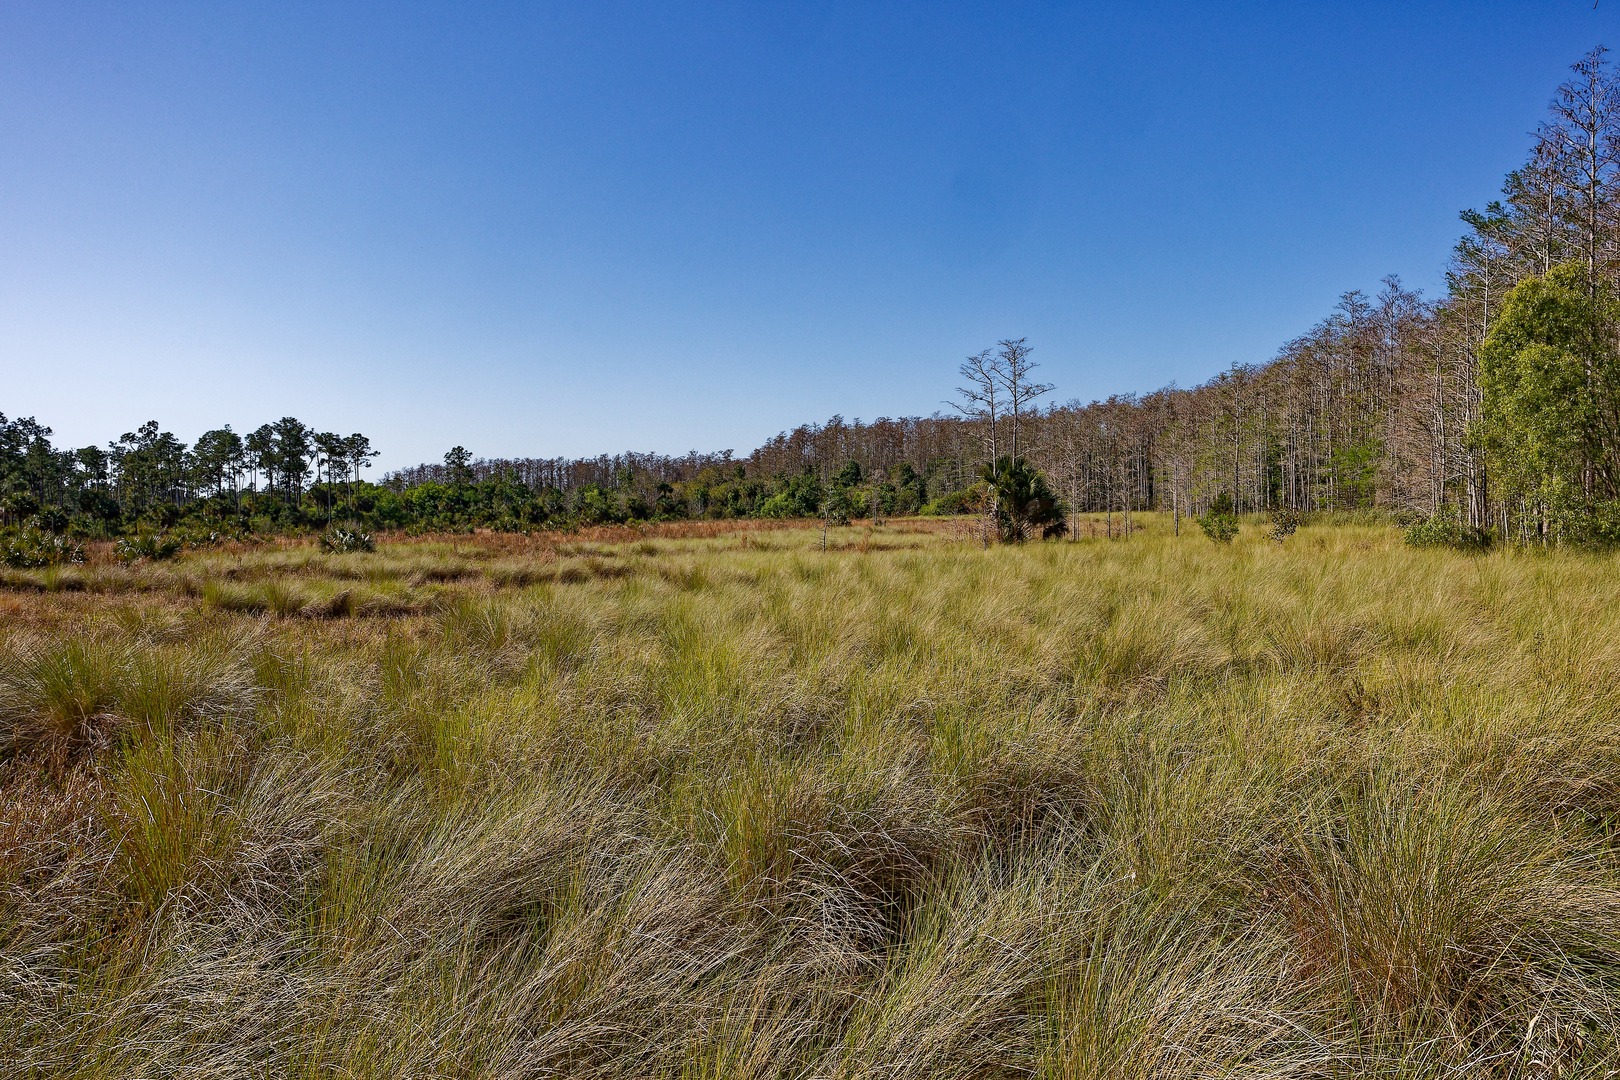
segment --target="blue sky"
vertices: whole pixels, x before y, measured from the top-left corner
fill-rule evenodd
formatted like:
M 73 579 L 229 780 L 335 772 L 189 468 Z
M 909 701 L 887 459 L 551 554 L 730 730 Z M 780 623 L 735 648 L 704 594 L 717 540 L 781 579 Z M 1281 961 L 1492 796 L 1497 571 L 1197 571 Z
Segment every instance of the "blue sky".
M 1620 4 L 1535 0 L 1518 3 L 970 4 L 88 4 L 10 2 L 0 7 L 0 413 L 39 416 L 69 446 L 104 441 L 153 417 L 186 439 L 225 421 L 241 430 L 284 415 L 374 438 L 384 468 L 436 459 L 453 443 L 485 456 L 750 448 L 782 429 L 821 418 L 931 413 L 951 392 L 959 359 L 1007 336 L 1028 336 L 1062 399 L 1196 383 L 1235 362 L 1259 362 L 1326 313 L 1344 289 L 1374 290 L 1389 272 L 1433 293 L 1465 209 L 1492 199 L 1571 63 L 1597 43 L 1620 47 Z

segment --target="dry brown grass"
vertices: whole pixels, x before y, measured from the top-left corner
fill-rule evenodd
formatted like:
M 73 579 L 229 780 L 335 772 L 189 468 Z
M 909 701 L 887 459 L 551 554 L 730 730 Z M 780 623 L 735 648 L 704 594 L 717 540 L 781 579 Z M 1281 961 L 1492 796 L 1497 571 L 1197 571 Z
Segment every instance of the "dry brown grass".
M 823 552 L 819 524 L 703 522 L 636 532 L 386 539 L 377 552 L 335 556 L 296 542 L 189 553 L 175 562 L 7 577 L 0 596 L 0 1051 L 6 1076 L 886 1077 L 1607 1076 L 1620 1068 L 1620 728 L 1620 599 L 1613 556 L 1415 552 L 1378 528 L 1308 526 L 1281 547 L 1251 533 L 1227 549 L 1147 515 L 1132 538 L 985 549 L 960 521 L 835 528 Z

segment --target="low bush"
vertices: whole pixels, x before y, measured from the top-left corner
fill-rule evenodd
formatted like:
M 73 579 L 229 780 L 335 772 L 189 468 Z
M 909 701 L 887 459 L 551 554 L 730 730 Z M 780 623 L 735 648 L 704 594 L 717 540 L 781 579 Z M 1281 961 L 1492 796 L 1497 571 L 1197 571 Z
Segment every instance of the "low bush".
M 22 569 L 39 568 L 69 563 L 85 562 L 84 549 L 68 537 L 50 534 L 34 527 L 14 532 L 0 540 L 0 562 L 9 567 Z
M 1230 544 L 1239 533 L 1239 522 L 1235 514 L 1232 498 L 1228 493 L 1222 492 L 1213 499 L 1203 515 L 1196 519 L 1200 527 L 1207 537 L 1217 544 Z
M 982 483 L 971 488 L 947 494 L 924 505 L 918 512 L 920 516 L 953 516 L 982 513 L 988 504 L 988 494 Z
M 214 547 L 229 541 L 240 541 L 244 538 L 239 534 L 221 532 L 213 529 L 201 528 L 182 528 L 171 534 L 172 538 L 179 541 L 184 549 L 196 549 Z
M 1270 518 L 1272 528 L 1270 536 L 1275 542 L 1282 543 L 1295 532 L 1301 523 L 1301 515 L 1298 510 L 1288 507 L 1279 507 L 1272 511 Z
M 1454 506 L 1446 506 L 1430 517 L 1412 524 L 1405 529 L 1405 541 L 1409 546 L 1422 547 L 1446 546 L 1465 550 L 1482 550 L 1491 546 L 1491 535 L 1483 530 L 1462 523 Z
M 1211 540 L 1219 544 L 1230 544 L 1239 533 L 1239 520 L 1231 513 L 1222 513 L 1211 510 L 1197 519 L 1200 528 Z
M 320 545 L 323 550 L 334 553 L 343 554 L 375 551 L 376 545 L 373 536 L 355 526 L 335 526 L 321 536 Z
M 144 533 L 122 538 L 115 544 L 115 553 L 121 561 L 128 563 L 144 560 L 158 561 L 173 557 L 181 551 L 183 543 L 180 539 L 160 534 Z

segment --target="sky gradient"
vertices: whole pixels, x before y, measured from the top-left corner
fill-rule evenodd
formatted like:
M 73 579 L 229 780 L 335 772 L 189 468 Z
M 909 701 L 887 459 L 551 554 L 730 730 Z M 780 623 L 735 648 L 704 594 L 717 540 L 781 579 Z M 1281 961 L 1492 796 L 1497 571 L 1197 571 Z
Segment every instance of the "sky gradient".
M 1005 336 L 1027 336 L 1061 400 L 1198 383 L 1235 362 L 1260 362 L 1327 313 L 1345 289 L 1374 291 L 1387 273 L 1434 294 L 1464 209 L 1493 199 L 1571 63 L 1596 44 L 1620 45 L 1620 4 L 1527 0 L 1523 3 L 822 5 L 804 3 L 111 5 L 13 2 L 0 6 L 0 412 L 51 424 L 62 446 L 106 441 L 152 417 L 187 440 L 227 421 L 240 431 L 284 415 L 374 439 L 383 469 L 437 459 L 454 443 L 483 456 L 574 456 L 626 450 L 750 449 L 780 430 L 815 419 L 932 413 L 951 393 L 959 360 Z

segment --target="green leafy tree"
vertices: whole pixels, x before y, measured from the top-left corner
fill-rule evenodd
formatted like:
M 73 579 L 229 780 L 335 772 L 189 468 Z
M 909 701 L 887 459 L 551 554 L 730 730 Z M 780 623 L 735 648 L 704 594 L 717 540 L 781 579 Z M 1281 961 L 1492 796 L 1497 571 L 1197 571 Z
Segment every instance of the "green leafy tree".
M 759 516 L 767 518 L 807 518 L 816 516 L 823 508 L 823 489 L 817 477 L 811 472 L 778 481 L 782 484 L 780 489 L 765 499 L 757 511 Z
M 1466 550 L 1483 550 L 1491 546 L 1491 537 L 1488 532 L 1468 525 L 1461 520 L 1455 506 L 1446 505 L 1430 517 L 1413 523 L 1404 529 L 1404 543 L 1414 547 L 1446 546 Z
M 321 497 L 326 506 L 328 522 L 330 524 L 336 497 L 336 478 L 340 471 L 347 475 L 347 456 L 345 440 L 333 432 L 322 432 L 311 436 L 316 451 L 317 483 L 324 476 L 325 489 Z
M 164 502 L 177 507 L 186 494 L 189 465 L 186 445 L 169 432 L 161 431 L 157 421 L 152 420 L 121 436 L 113 450 L 117 463 L 119 483 L 126 504 L 134 515 L 138 516 Z
M 311 472 L 311 460 L 314 453 L 313 438 L 314 432 L 294 417 L 284 417 L 271 426 L 274 433 L 274 461 L 283 489 L 291 505 L 296 508 L 302 499 L 303 487 Z
M 372 459 L 380 455 L 380 451 L 374 450 L 368 437 L 359 433 L 354 433 L 344 439 L 344 449 L 347 465 L 346 476 L 349 482 L 349 504 L 351 513 L 354 507 L 353 485 L 359 483 L 360 470 L 372 467 Z
M 1270 538 L 1279 543 L 1284 543 L 1297 529 L 1301 523 L 1301 515 L 1298 510 L 1291 507 L 1277 507 L 1270 512 L 1270 520 L 1272 527 Z
M 444 463 L 452 483 L 457 484 L 471 484 L 475 479 L 475 474 L 471 466 L 471 454 L 464 447 L 457 445 L 444 455 Z
M 1620 496 L 1620 354 L 1615 345 L 1620 325 L 1620 306 L 1608 281 L 1593 280 L 1584 264 L 1570 261 L 1512 288 L 1480 351 L 1481 435 L 1509 495 L 1518 499 L 1539 532 L 1579 537 L 1614 516 L 1612 510 Z
M 56 454 L 50 442 L 51 429 L 38 423 L 33 417 L 10 420 L 0 413 L 0 496 L 10 492 L 29 491 L 41 504 L 60 499 L 61 481 L 74 470 L 71 455 Z
M 223 494 L 227 487 L 234 493 L 236 489 L 244 452 L 243 439 L 226 424 L 224 427 L 206 432 L 198 438 L 193 448 L 193 457 L 196 474 L 196 483 L 199 489 L 210 490 L 216 495 Z
M 109 484 L 112 461 L 108 452 L 92 444 L 72 452 L 81 487 L 91 487 L 104 489 Z
M 895 476 L 895 495 L 894 512 L 903 514 L 914 513 L 927 503 L 927 478 L 918 472 L 908 461 L 900 465 Z
M 34 515 L 40 508 L 39 500 L 32 492 L 25 490 L 17 490 L 0 498 L 0 514 L 8 525 L 21 525 Z
M 587 484 L 578 489 L 575 498 L 575 516 L 584 524 L 607 524 L 622 521 L 624 517 L 614 493 L 595 484 Z
M 246 461 L 252 471 L 251 484 L 257 492 L 257 472 L 264 471 L 266 478 L 266 489 L 274 491 L 277 466 L 275 439 L 275 432 L 271 425 L 265 424 L 256 429 L 245 438 Z
M 835 484 L 829 487 L 823 510 L 825 524 L 848 525 L 854 516 L 859 512 L 851 489 L 845 486 Z

